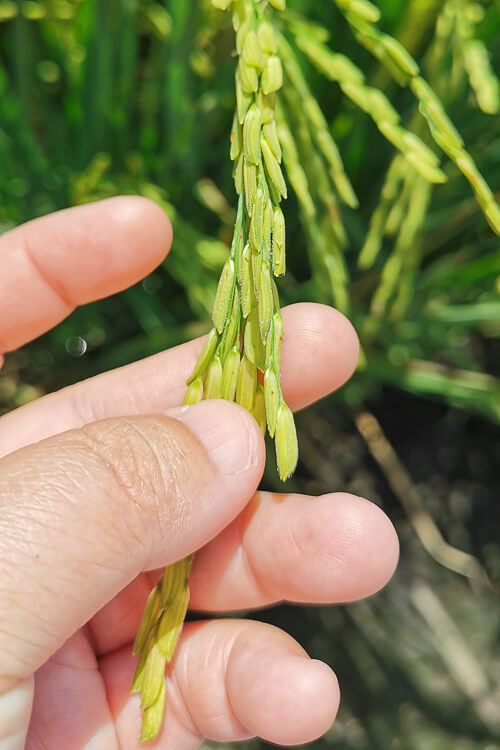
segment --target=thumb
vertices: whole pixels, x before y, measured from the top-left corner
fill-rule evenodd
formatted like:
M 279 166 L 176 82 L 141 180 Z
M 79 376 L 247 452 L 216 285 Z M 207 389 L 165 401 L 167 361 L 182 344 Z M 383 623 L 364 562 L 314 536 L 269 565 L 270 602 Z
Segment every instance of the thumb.
M 264 464 L 264 443 L 254 419 L 236 405 L 211 401 L 170 411 L 166 416 L 132 417 L 105 420 L 57 436 L 15 452 L 0 460 L 0 694 L 37 669 L 61 644 L 142 571 L 159 567 L 184 557 L 210 540 L 236 516 L 257 488 Z

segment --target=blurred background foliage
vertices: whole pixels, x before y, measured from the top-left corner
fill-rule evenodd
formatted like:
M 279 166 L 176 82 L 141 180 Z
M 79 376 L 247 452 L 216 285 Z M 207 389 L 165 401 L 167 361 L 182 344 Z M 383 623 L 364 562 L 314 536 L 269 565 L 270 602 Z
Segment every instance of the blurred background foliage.
M 396 522 L 402 545 L 402 561 L 397 575 L 384 593 L 362 604 L 317 609 L 282 606 L 258 615 L 286 628 L 314 655 L 335 667 L 345 690 L 341 712 L 334 729 L 314 747 L 362 750 L 500 750 L 500 567 L 498 487 L 500 399 L 500 248 L 461 173 L 446 159 L 442 167 L 449 181 L 430 188 L 407 165 L 392 197 L 381 193 L 395 154 L 371 120 L 299 54 L 301 68 L 326 117 L 361 205 L 340 209 L 345 235 L 340 241 L 320 183 L 310 183 L 317 214 L 309 218 L 293 193 L 287 203 L 289 273 L 279 286 L 283 303 L 313 299 L 343 307 L 361 334 L 363 361 L 351 383 L 319 408 L 298 416 L 301 463 L 289 489 L 318 493 L 343 489 L 367 496 L 382 505 Z M 142 283 L 113 298 L 81 308 L 44 338 L 9 356 L 0 378 L 0 408 L 5 411 L 61 386 L 161 350 L 207 331 L 217 281 L 231 238 L 235 200 L 227 145 L 234 108 L 232 34 L 227 17 L 204 0 L 47 0 L 43 2 L 0 0 L 0 231 L 54 210 L 116 194 L 139 193 L 163 204 L 174 225 L 174 246 L 166 262 Z M 380 0 L 381 28 L 397 37 L 418 59 L 494 193 L 500 191 L 500 124 L 497 77 L 500 58 L 500 2 L 473 3 L 468 0 Z M 332 0 L 289 0 L 288 34 L 306 18 L 311 39 L 322 39 L 327 28 L 330 48 L 350 56 L 363 71 L 369 84 L 383 89 L 409 129 L 427 138 L 410 93 L 392 82 L 385 69 L 357 44 Z M 318 260 L 330 240 L 339 252 L 329 275 Z M 273 465 L 263 480 L 268 488 L 279 489 Z M 367 238 L 378 247 L 366 250 Z M 249 748 L 267 747 L 257 740 Z

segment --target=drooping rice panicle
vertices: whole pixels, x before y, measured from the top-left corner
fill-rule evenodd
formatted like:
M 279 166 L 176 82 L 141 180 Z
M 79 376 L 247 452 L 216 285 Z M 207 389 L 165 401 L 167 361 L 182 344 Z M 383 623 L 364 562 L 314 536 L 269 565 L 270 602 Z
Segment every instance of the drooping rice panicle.
M 416 241 L 426 214 L 431 195 L 431 185 L 414 172 L 406 211 L 401 222 L 393 252 L 387 260 L 382 270 L 381 281 L 373 296 L 371 306 L 371 334 L 375 328 L 373 321 L 379 319 L 383 316 L 390 301 L 397 292 L 397 299 L 393 308 L 393 316 L 397 317 L 400 313 L 404 309 L 411 291 L 411 282 L 410 275 L 405 272 L 410 272 L 418 263 L 419 258 Z M 404 278 L 405 284 L 400 283 Z
M 304 77 L 292 48 L 283 35 L 279 35 L 279 47 L 286 73 L 290 81 L 291 86 L 295 89 L 301 101 L 302 110 L 310 125 L 310 130 L 317 147 L 328 163 L 332 179 L 341 199 L 352 208 L 357 208 L 359 203 L 345 170 L 339 151 L 330 133 L 327 121 L 323 114 Z
M 231 251 L 222 271 L 212 312 L 213 325 L 188 383 L 185 404 L 195 404 L 203 399 L 220 398 L 235 401 L 254 415 L 261 429 L 275 439 L 278 471 L 284 481 L 294 472 L 298 458 L 297 437 L 292 413 L 284 400 L 280 382 L 283 327 L 274 277 L 285 273 L 285 222 L 280 203 L 288 193 L 281 166 L 282 153 L 275 120 L 275 97 L 283 82 L 283 70 L 271 14 L 260 0 L 213 0 L 214 7 L 232 11 L 238 61 L 235 75 L 236 109 L 231 136 L 230 156 L 234 164 L 234 180 L 239 199 Z M 141 655 L 132 688 L 141 694 L 143 713 L 142 741 L 153 739 L 159 732 L 163 718 L 166 697 L 164 673 L 166 663 L 171 659 L 182 627 L 189 600 L 188 576 L 192 558 L 170 565 L 152 594 L 141 624 L 135 650 Z M 270 6 L 281 11 L 285 5 L 284 0 L 270 0 Z M 297 184 L 298 168 L 289 178 Z M 307 210 L 315 212 L 311 198 Z
M 453 58 L 451 86 L 456 89 L 462 86 L 463 79 L 467 79 L 474 93 L 479 108 L 486 114 L 497 114 L 500 108 L 500 89 L 498 77 L 492 67 L 489 54 L 484 42 L 477 37 L 476 28 L 484 20 L 485 8 L 470 0 L 447 0 L 437 20 L 434 61 L 445 54 L 446 49 L 451 49 Z
M 380 17 L 380 11 L 367 0 L 334 0 L 350 25 L 357 40 L 386 66 L 389 72 L 400 85 L 409 87 L 419 104 L 419 110 L 427 122 L 432 138 L 464 175 L 469 182 L 484 214 L 493 231 L 500 235 L 500 208 L 490 188 L 478 170 L 473 159 L 467 151 L 462 138 L 449 118 L 440 100 L 421 75 L 419 65 L 400 43 L 391 36 L 380 31 L 376 25 Z M 394 130 L 395 146 L 399 136 Z
M 349 312 L 349 279 L 343 251 L 349 243 L 339 207 L 339 199 L 353 210 L 359 204 L 326 119 L 307 82 L 296 53 L 297 46 L 324 76 L 338 83 L 344 95 L 372 118 L 380 131 L 399 151 L 390 168 L 359 259 L 359 267 L 368 268 L 377 260 L 385 235 L 396 236 L 393 250 L 385 261 L 371 301 L 371 315 L 364 333 L 369 341 L 384 318 L 398 319 L 405 313 L 412 297 L 415 274 L 420 260 L 420 235 L 434 184 L 446 181 L 435 153 L 429 148 L 413 118 L 409 130 L 403 126 L 399 114 L 382 91 L 367 83 L 364 74 L 352 61 L 328 48 L 329 31 L 292 11 L 282 14 L 285 23 L 275 25 L 276 11 L 285 11 L 285 0 L 211 0 L 214 7 L 231 12 L 236 41 L 235 106 L 230 149 L 238 206 L 230 254 L 224 261 L 212 311 L 213 325 L 188 383 L 185 404 L 195 404 L 203 399 L 222 398 L 238 403 L 253 414 L 262 431 L 275 439 L 278 470 L 283 481 L 294 471 L 298 458 L 297 437 L 292 413 L 283 398 L 280 381 L 283 328 L 275 279 L 286 272 L 286 231 L 281 202 L 288 195 L 281 160 L 299 204 L 301 222 L 305 230 L 317 293 L 333 299 L 338 309 Z M 433 139 L 467 177 L 492 228 L 500 233 L 500 210 L 434 91 L 420 74 L 420 68 L 400 43 L 377 28 L 380 12 L 368 0 L 335 0 L 359 42 L 377 57 L 396 80 L 414 93 Z M 134 649 L 140 656 L 133 687 L 141 696 L 144 714 L 141 741 L 155 738 L 162 724 L 166 697 L 164 671 L 178 640 L 189 601 L 188 578 L 192 557 L 169 566 L 149 598 Z M 498 108 L 498 90 L 483 47 L 475 43 L 472 18 L 463 10 L 471 3 L 448 0 L 447 6 L 464 11 L 461 27 L 443 30 L 460 36 L 461 65 L 484 112 Z M 216 254 L 220 269 L 220 246 L 218 242 Z M 201 264 L 205 262 L 197 243 Z

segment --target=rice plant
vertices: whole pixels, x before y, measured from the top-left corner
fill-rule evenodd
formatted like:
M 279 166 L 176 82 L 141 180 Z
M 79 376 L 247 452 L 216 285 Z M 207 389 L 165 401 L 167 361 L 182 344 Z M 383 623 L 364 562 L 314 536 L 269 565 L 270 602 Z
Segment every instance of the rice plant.
M 201 333 L 213 333 L 188 391 L 188 401 L 223 395 L 246 405 L 277 440 L 278 464 L 283 479 L 292 472 L 297 460 L 295 429 L 279 388 L 280 303 L 311 300 L 333 304 L 351 318 L 361 336 L 362 356 L 358 373 L 340 397 L 351 407 L 362 404 L 382 383 L 500 420 L 500 382 L 496 359 L 500 329 L 499 175 L 500 135 L 498 65 L 500 18 L 498 2 L 475 3 L 468 0 L 385 0 L 377 7 L 364 0 L 271 0 L 191 0 L 159 2 L 131 0 L 52 0 L 20 3 L 0 1 L 0 226 L 4 229 L 61 207 L 129 191 L 152 198 L 165 208 L 174 225 L 174 249 L 163 267 L 141 285 L 111 300 L 82 309 L 20 357 L 12 359 L 0 380 L 0 396 L 4 410 L 37 396 L 41 391 L 131 360 Z M 66 343 L 77 334 L 88 342 L 87 356 L 68 361 Z M 281 280 L 285 261 L 284 222 L 288 274 Z

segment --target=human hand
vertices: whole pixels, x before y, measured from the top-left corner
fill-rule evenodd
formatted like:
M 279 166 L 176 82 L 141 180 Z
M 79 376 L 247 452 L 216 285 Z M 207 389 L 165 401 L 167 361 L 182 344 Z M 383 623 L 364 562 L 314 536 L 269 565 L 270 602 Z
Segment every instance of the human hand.
M 158 577 L 158 569 L 198 549 L 191 577 L 191 607 L 206 611 L 248 610 L 282 600 L 318 603 L 346 602 L 372 594 L 391 577 L 399 551 L 393 526 L 377 507 L 357 497 L 337 493 L 316 498 L 255 492 L 264 467 L 264 441 L 252 417 L 235 405 L 216 401 L 180 409 L 187 380 L 202 344 L 196 341 L 65 389 L 8 414 L 0 420 L 0 618 L 0 746 L 8 750 L 130 750 L 137 748 L 140 725 L 139 697 L 128 694 L 135 663 L 130 650 L 147 595 Z M 191 750 L 207 737 L 224 743 L 258 735 L 282 745 L 307 743 L 326 731 L 335 717 L 340 697 L 335 676 L 327 666 L 309 658 L 295 641 L 276 628 L 255 621 L 225 619 L 186 625 L 167 678 L 167 710 L 163 729 L 155 745 L 163 750 Z M 160 208 L 141 198 L 119 198 L 53 215 L 21 227 L 0 238 L 3 274 L 0 280 L 0 351 L 9 351 L 34 338 L 69 314 L 74 306 L 117 292 L 149 273 L 163 258 L 171 241 L 170 225 Z M 329 307 L 297 304 L 284 311 L 283 386 L 287 402 L 297 410 L 339 387 L 355 369 L 358 350 L 356 335 L 347 320 Z

